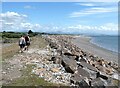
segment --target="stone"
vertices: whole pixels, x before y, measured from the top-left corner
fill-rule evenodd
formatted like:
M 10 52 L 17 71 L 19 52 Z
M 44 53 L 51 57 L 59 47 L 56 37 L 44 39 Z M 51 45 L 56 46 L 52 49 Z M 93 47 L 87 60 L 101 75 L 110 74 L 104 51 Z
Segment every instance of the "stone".
M 112 75 L 113 73 L 113 71 L 111 67 L 107 68 L 109 67 L 98 66 L 97 69 L 102 72 L 107 73 L 105 74 Z
M 88 71 L 84 70 L 84 69 L 79 67 L 77 70 L 77 74 L 83 77 L 91 78 L 90 77 L 90 75 Z
M 55 73 L 59 72 L 60 70 L 57 68 L 52 68 L 51 71 Z
M 105 80 L 108 80 L 108 77 L 103 73 L 97 72 L 96 74 L 96 78 L 100 78 L 99 77 Z
M 63 57 L 62 64 L 64 68 L 65 66 L 65 70 L 70 73 L 74 73 L 76 71 L 77 65 L 76 61 L 72 59 L 70 59 L 67 57 Z
M 73 74 L 75 75 L 72 75 L 71 80 L 70 78 L 71 83 L 76 85 L 82 88 L 84 85 L 84 87 L 88 87 L 89 85 L 88 84 L 83 77 L 77 74 Z
M 62 57 L 59 56 L 55 56 L 50 59 L 54 62 L 53 63 L 57 64 L 61 64 L 62 60 Z
M 44 68 L 38 68 L 40 69 L 36 69 L 35 72 L 38 76 L 39 74 L 46 71 L 46 69 Z
M 90 78 L 95 79 L 97 76 L 97 72 L 86 68 L 83 69 L 88 72 L 90 76 Z
M 76 84 L 80 81 L 82 81 L 83 78 L 79 75 L 77 74 L 73 74 L 75 75 L 72 75 L 70 79 L 71 83 Z
M 85 67 L 89 69 L 97 72 L 97 69 L 93 66 L 88 63 L 84 62 L 79 63 L 85 68 Z
M 61 64 L 62 63 L 62 59 L 61 58 L 63 57 L 57 57 L 55 61 L 55 64 Z
M 74 59 L 73 60 L 77 59 L 77 56 L 66 56 L 70 59 Z
M 91 81 L 91 86 L 99 88 L 104 88 L 104 84 L 105 84 L 103 80 L 101 78 L 97 78 Z
M 56 43 L 50 42 L 49 46 L 52 48 L 57 49 L 58 47 Z
M 79 61 L 82 62 L 87 62 L 87 60 L 85 58 L 81 57 Z

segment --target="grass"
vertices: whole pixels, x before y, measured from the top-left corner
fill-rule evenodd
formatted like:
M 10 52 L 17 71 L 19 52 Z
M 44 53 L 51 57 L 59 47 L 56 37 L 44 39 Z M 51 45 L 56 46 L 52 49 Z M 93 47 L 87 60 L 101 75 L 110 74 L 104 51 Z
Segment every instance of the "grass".
M 11 83 L 6 85 L 4 83 L 4 86 L 41 86 L 41 85 L 45 87 L 47 86 L 49 88 L 51 86 L 60 86 L 57 84 L 50 83 L 46 81 L 42 78 L 40 78 L 36 75 L 31 73 L 32 69 L 36 66 L 34 65 L 27 65 L 25 69 L 24 67 L 21 72 L 22 72 L 22 76 L 20 78 L 14 79 Z M 32 41 L 30 47 L 30 48 L 35 49 L 33 48 L 44 49 L 47 45 L 48 43 L 40 36 L 35 36 L 37 37 L 32 37 L 31 39 Z M 3 56 L 3 58 L 6 58 L 11 57 L 16 54 L 17 54 L 17 53 L 19 49 L 18 45 L 17 44 L 13 44 L 9 46 L 4 48 L 2 52 Z
M 17 43 L 8 43 L 12 45 L 6 47 L 2 47 L 2 49 L 0 49 L 2 52 L 2 58 L 3 60 L 9 58 L 18 53 L 19 49 L 19 47 Z M 35 48 L 42 49 L 46 47 L 47 43 L 41 36 L 35 36 L 37 37 L 33 37 L 31 38 L 32 42 L 31 40 L 31 44 L 30 48 Z M 16 39 L 15 40 L 16 42 Z
M 59 86 L 56 84 L 50 83 L 41 78 L 40 78 L 36 75 L 35 74 L 31 74 L 32 69 L 36 66 L 34 65 L 26 65 L 28 66 L 24 69 L 22 71 L 23 74 L 22 77 L 18 78 L 19 79 L 13 80 L 14 81 L 10 84 L 5 86 L 42 86 L 40 85 L 45 86 L 49 86 L 47 87 L 52 86 Z
M 6 47 L 2 47 L 2 60 L 9 58 L 18 53 L 19 49 L 19 48 L 18 44 L 14 43 L 10 44 L 12 45 Z
M 0 51 L 2 51 L 2 58 L 3 60 L 9 58 L 11 58 L 13 55 L 18 54 L 19 50 L 19 48 L 18 43 L 7 43 L 11 45 L 10 46 L 4 47 L 3 46 L 1 50 L 0 48 Z M 30 48 L 35 48 L 42 49 L 46 47 L 47 43 L 41 36 L 35 36 L 37 37 L 32 37 L 31 39 L 31 43 Z M 15 41 L 17 42 L 16 38 Z M 14 41 L 14 40 L 13 39 L 13 41 Z
M 37 37 L 32 37 L 31 41 L 32 39 L 31 46 L 29 47 L 33 48 L 44 49 L 47 45 L 48 43 L 40 36 L 35 36 Z

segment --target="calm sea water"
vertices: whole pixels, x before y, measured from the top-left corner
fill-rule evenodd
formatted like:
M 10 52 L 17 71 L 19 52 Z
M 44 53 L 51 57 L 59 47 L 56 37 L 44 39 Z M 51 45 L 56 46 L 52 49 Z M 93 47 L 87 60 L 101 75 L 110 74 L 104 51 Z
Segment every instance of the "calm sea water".
M 119 52 L 118 47 L 118 36 L 92 36 L 91 42 L 95 44 L 108 50 L 114 51 L 115 52 Z

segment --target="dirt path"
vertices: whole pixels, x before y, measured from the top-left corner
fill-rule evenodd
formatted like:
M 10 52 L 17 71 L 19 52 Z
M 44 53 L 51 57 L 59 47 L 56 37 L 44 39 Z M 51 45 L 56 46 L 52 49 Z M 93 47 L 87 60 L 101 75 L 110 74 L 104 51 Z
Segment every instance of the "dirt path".
M 37 61 L 37 59 L 41 59 L 42 58 L 41 55 L 45 54 L 45 55 L 49 53 L 45 48 L 46 48 L 47 44 L 41 37 L 37 37 L 35 38 L 34 38 L 31 44 L 31 46 L 30 46 L 28 51 L 24 51 L 24 53 L 19 53 L 8 59 L 6 59 L 3 61 L 2 62 L 2 80 L 1 80 L 3 85 L 9 84 L 14 80 L 21 77 L 22 76 L 23 76 L 22 70 L 26 68 L 27 66 L 27 64 Z

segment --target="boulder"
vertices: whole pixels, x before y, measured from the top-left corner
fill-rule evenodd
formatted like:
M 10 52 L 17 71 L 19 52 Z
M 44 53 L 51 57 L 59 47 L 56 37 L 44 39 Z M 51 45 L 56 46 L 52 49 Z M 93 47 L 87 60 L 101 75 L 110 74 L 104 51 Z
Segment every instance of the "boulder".
M 77 56 L 68 56 L 69 59 L 73 59 L 73 60 L 77 59 Z
M 90 76 L 90 78 L 95 79 L 97 76 L 97 72 L 86 68 L 83 69 L 88 72 Z
M 76 61 L 72 59 L 67 58 L 69 57 L 64 56 L 62 60 L 62 64 L 64 68 L 65 66 L 65 70 L 70 73 L 74 73 L 76 71 L 77 65 Z
M 83 77 L 91 78 L 90 77 L 90 75 L 88 71 L 84 70 L 84 69 L 79 67 L 77 70 L 77 74 Z
M 98 66 L 97 69 L 102 72 L 107 73 L 105 74 L 112 75 L 113 73 L 113 71 L 111 67 L 108 67 Z
M 104 73 L 97 72 L 96 74 L 96 78 L 100 78 L 99 77 L 105 80 L 108 80 L 107 74 L 106 76 Z
M 71 83 L 76 85 L 80 87 L 78 88 L 82 88 L 85 87 L 85 88 L 89 86 L 87 82 L 85 81 L 83 77 L 77 74 L 74 74 L 70 79 L 70 81 Z
M 93 66 L 88 63 L 84 62 L 79 63 L 85 68 L 87 68 L 93 71 L 97 72 L 97 69 Z
M 95 88 L 93 87 L 98 88 L 105 88 L 105 84 L 103 80 L 101 78 L 97 78 L 95 79 L 94 79 L 90 82 L 92 87 Z
M 87 62 L 86 58 L 82 56 L 80 56 L 79 61 L 82 62 Z

